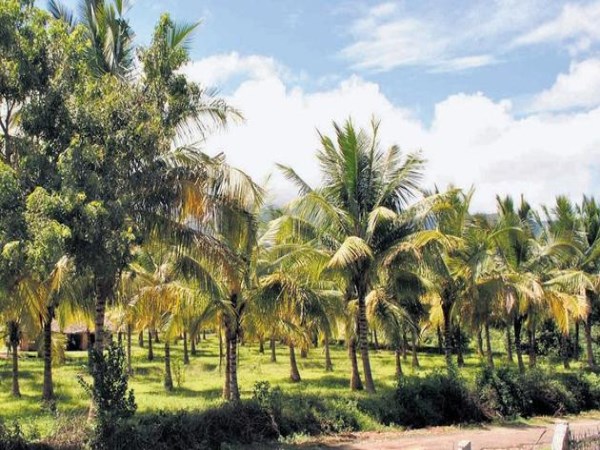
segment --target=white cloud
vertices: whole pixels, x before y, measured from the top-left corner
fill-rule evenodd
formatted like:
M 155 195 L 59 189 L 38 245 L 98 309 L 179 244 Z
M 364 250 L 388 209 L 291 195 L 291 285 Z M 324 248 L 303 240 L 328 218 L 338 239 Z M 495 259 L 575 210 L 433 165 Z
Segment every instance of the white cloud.
M 439 14 L 440 8 L 425 8 L 420 12 L 409 11 L 403 4 L 387 2 L 370 8 L 351 24 L 350 31 L 353 42 L 341 50 L 341 56 L 350 61 L 355 69 L 385 71 L 404 66 L 423 66 L 438 72 L 458 71 L 498 63 L 496 55 L 504 51 L 505 42 L 510 41 L 515 34 L 522 33 L 552 9 L 539 0 L 497 0 L 486 2 L 475 2 L 463 9 L 446 8 Z
M 514 45 L 527 45 L 551 42 L 564 42 L 568 44 L 571 51 L 575 53 L 587 50 L 595 43 L 600 40 L 600 2 L 597 0 L 587 4 L 574 4 L 570 3 L 565 5 L 558 16 L 542 24 L 536 28 L 520 36 L 514 41 Z
M 525 195 L 533 204 L 550 203 L 558 193 L 577 197 L 593 188 L 592 168 L 600 164 L 600 135 L 596 132 L 600 121 L 600 108 L 576 114 L 533 114 L 522 118 L 516 117 L 511 101 L 495 102 L 481 93 L 452 95 L 436 105 L 432 124 L 427 126 L 414 117 L 411 111 L 390 102 L 376 84 L 354 76 L 340 82 L 335 88 L 308 93 L 297 87 L 289 88 L 280 76 L 268 71 L 265 76 L 252 78 L 241 83 L 227 100 L 242 110 L 247 120 L 244 124 L 233 126 L 211 139 L 207 144 L 211 151 L 225 151 L 231 163 L 245 170 L 258 180 L 274 170 L 274 162 L 291 165 L 312 184 L 319 184 L 319 173 L 315 153 L 319 145 L 316 129 L 330 134 L 332 120 L 342 121 L 351 115 L 358 125 L 366 126 L 372 114 L 382 119 L 382 142 L 386 144 L 397 143 L 406 151 L 421 149 L 428 160 L 425 183 L 430 188 L 434 183 L 444 188 L 449 182 L 462 187 L 475 185 L 477 190 L 473 205 L 476 210 L 493 211 L 495 194 Z M 279 176 L 274 176 L 270 183 L 272 195 L 277 202 L 291 199 L 295 193 L 293 187 Z
M 565 74 L 559 74 L 553 86 L 537 95 L 533 100 L 530 109 L 536 111 L 555 111 L 566 110 L 574 108 L 588 108 L 595 107 L 600 105 L 600 58 L 592 58 L 579 62 L 575 62 L 570 65 L 569 72 Z
M 231 79 L 237 77 L 256 79 L 262 79 L 271 76 L 283 75 L 288 71 L 272 58 L 260 55 L 240 56 L 236 51 L 231 53 L 214 55 L 203 59 L 191 62 L 184 67 L 183 72 L 192 80 L 208 86 L 222 85 Z

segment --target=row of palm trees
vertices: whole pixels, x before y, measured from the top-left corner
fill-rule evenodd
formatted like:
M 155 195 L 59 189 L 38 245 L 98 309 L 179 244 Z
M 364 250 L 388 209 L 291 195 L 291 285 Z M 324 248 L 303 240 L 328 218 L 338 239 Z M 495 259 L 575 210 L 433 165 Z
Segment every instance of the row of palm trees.
M 379 122 L 373 121 L 370 130 L 358 130 L 351 121 L 334 125 L 333 136 L 320 135 L 321 146 L 317 153 L 321 174 L 319 187 L 307 183 L 290 167 L 278 167 L 298 189 L 298 197 L 283 208 L 265 207 L 264 189 L 242 172 L 227 165 L 222 155 L 210 158 L 194 147 L 173 145 L 173 150 L 162 157 L 179 196 L 175 213 L 156 219 L 109 296 L 108 310 L 96 300 L 90 282 L 68 255 L 61 256 L 47 277 L 21 283 L 0 308 L 13 363 L 13 395 L 18 395 L 18 345 L 23 332 L 42 335 L 44 344 L 44 400 L 53 399 L 51 357 L 59 353 L 53 343 L 52 318 L 64 326 L 70 321 L 84 321 L 96 324 L 96 348 L 102 351 L 104 315 L 125 335 L 130 371 L 132 336 L 148 333 L 149 358 L 156 335 L 161 334 L 165 348 L 165 387 L 171 390 L 170 345 L 179 339 L 193 351 L 202 329 L 219 331 L 225 362 L 224 398 L 235 401 L 241 397 L 237 377 L 239 340 L 269 343 L 272 350 L 282 341 L 289 349 L 291 381 L 302 380 L 296 361 L 296 349 L 302 354 L 317 342 L 325 347 L 325 370 L 333 370 L 329 349 L 330 341 L 342 338 L 349 352 L 351 388 L 375 392 L 376 386 L 370 363 L 370 340 L 393 348 L 398 376 L 402 374 L 401 355 L 410 342 L 413 365 L 418 365 L 418 343 L 424 329 L 436 330 L 448 364 L 463 363 L 462 347 L 455 337 L 465 332 L 475 335 L 489 365 L 494 365 L 490 328 L 504 328 L 511 350 L 513 341 L 519 370 L 524 370 L 522 335 L 526 332 L 531 364 L 535 364 L 535 334 L 544 319 L 553 319 L 564 334 L 583 324 L 587 364 L 594 368 L 592 325 L 597 304 L 600 245 L 600 208 L 592 197 L 576 205 L 560 196 L 555 205 L 535 212 L 523 198 L 517 206 L 510 197 L 497 199 L 498 211 L 494 216 L 473 214 L 470 209 L 473 190 L 424 191 L 420 184 L 425 164 L 420 154 L 403 154 L 396 145 L 384 150 L 379 143 Z M 195 25 L 181 26 L 169 22 L 159 29 L 162 44 L 140 54 L 148 94 L 156 100 L 165 128 L 203 133 L 240 115 L 221 100 L 205 96 L 205 91 L 192 89 L 184 113 L 168 106 L 167 94 L 181 84 L 180 75 L 165 70 L 185 61 L 188 38 Z M 121 1 L 86 0 L 78 18 L 57 2 L 50 2 L 51 13 L 74 29 L 82 25 L 92 43 L 89 62 L 100 75 L 112 75 L 126 83 L 137 78 L 131 31 L 125 18 L 126 4 Z
M 183 340 L 185 362 L 189 362 L 188 345 L 194 350 L 202 329 L 215 330 L 223 337 L 225 364 L 224 398 L 235 400 L 240 397 L 237 375 L 237 350 L 240 340 L 269 343 L 275 360 L 274 346 L 283 341 L 289 348 L 291 381 L 302 381 L 296 360 L 296 350 L 304 353 L 317 342 L 325 347 L 325 370 L 333 370 L 329 348 L 331 340 L 344 340 L 351 364 L 350 388 L 376 391 L 369 358 L 369 339 L 394 350 L 398 376 L 402 374 L 401 357 L 410 338 L 413 366 L 419 366 L 417 349 L 423 329 L 438 330 L 448 365 L 463 363 L 462 346 L 457 344 L 456 333 L 470 333 L 478 338 L 478 346 L 488 365 L 494 366 L 491 328 L 505 328 L 509 350 L 514 346 L 519 370 L 525 370 L 522 336 L 526 335 L 530 366 L 536 364 L 536 332 L 544 320 L 552 318 L 565 336 L 575 326 L 583 325 L 587 365 L 595 367 L 592 333 L 592 313 L 597 307 L 600 208 L 593 198 L 584 197 L 580 205 L 558 196 L 555 206 L 535 212 L 523 198 L 517 206 L 510 197 L 497 199 L 497 215 L 471 214 L 469 206 L 474 192 L 451 188 L 444 192 L 421 193 L 417 185 L 423 164 L 418 155 L 403 156 L 395 146 L 382 152 L 377 141 L 378 123 L 374 123 L 371 132 L 357 131 L 349 120 L 342 126 L 335 125 L 335 142 L 324 135 L 318 155 L 322 170 L 322 186 L 311 188 L 290 167 L 281 168 L 300 188 L 300 195 L 283 209 L 262 207 L 262 189 L 240 172 L 219 161 L 202 197 L 196 189 L 190 191 L 181 227 L 193 237 L 188 243 L 158 231 L 136 250 L 134 260 L 123 273 L 108 317 L 125 337 L 130 371 L 132 335 L 148 333 L 149 358 L 153 358 L 153 338 L 161 334 L 165 353 L 165 388 L 173 389 L 169 350 L 174 340 Z M 62 296 L 56 311 L 63 324 L 71 320 L 92 320 L 95 303 L 72 286 L 82 285 L 63 258 L 47 284 Z M 231 183 L 247 193 L 246 203 L 208 201 L 208 193 L 215 190 L 232 191 Z M 12 337 L 11 348 L 16 356 L 18 337 Z M 28 315 L 18 310 L 20 320 Z

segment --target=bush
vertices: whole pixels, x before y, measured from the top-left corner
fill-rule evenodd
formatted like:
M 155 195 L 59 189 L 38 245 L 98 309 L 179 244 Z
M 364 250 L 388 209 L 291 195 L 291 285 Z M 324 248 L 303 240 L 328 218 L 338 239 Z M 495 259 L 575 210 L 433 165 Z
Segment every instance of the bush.
M 485 421 L 486 418 L 474 397 L 464 382 L 453 370 L 449 372 L 439 372 L 423 378 L 415 377 L 407 377 L 401 379 L 394 394 L 385 405 L 384 410 L 379 412 L 381 421 L 386 424 L 394 424 L 417 428 L 434 425 L 444 425 Z
M 484 369 L 477 376 L 476 387 L 480 403 L 489 418 L 496 415 L 507 418 L 518 416 L 528 417 L 534 415 L 556 415 L 568 413 L 576 413 L 586 410 L 595 408 L 600 405 L 600 390 L 585 375 L 579 374 L 552 375 L 540 370 L 533 370 L 523 374 L 513 369 L 504 367 L 496 370 Z
M 10 425 L 5 424 L 4 422 L 0 421 L 0 450 L 51 450 L 51 448 L 43 444 L 35 443 L 30 443 L 24 434 L 23 430 L 17 422 L 15 422 Z
M 359 414 L 357 403 L 350 400 L 329 400 L 313 396 L 305 396 L 301 397 L 285 396 L 279 388 L 272 389 L 269 383 L 265 381 L 255 383 L 253 397 L 261 407 L 271 415 L 279 433 L 283 436 L 295 434 L 304 434 L 313 435 L 326 433 L 336 433 L 346 431 L 354 431 L 359 429 L 358 413 Z
M 277 438 L 279 435 L 269 414 L 255 401 L 231 403 L 203 412 L 193 412 L 165 413 L 142 415 L 119 423 L 112 435 L 108 436 L 106 442 L 107 448 L 118 450 L 141 450 L 151 448 L 155 450 L 179 450 L 220 449 L 222 443 L 247 444 Z

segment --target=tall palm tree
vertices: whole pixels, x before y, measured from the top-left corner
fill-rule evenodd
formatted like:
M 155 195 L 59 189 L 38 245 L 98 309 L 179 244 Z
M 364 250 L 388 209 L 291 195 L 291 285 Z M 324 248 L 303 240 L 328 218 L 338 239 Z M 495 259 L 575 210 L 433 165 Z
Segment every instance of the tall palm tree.
M 48 0 L 48 9 L 55 18 L 65 21 L 72 30 L 78 25 L 82 25 L 91 44 L 88 51 L 88 61 L 94 73 L 98 76 L 109 74 L 123 78 L 129 75 L 134 65 L 134 33 L 125 16 L 129 8 L 129 2 L 125 0 L 81 0 L 78 6 L 79 14 L 75 15 L 71 10 L 58 0 Z
M 283 173 L 299 187 L 300 196 L 290 207 L 291 214 L 300 218 L 303 224 L 312 225 L 313 232 L 307 232 L 307 226 L 297 231 L 318 236 L 322 244 L 330 253 L 329 268 L 343 272 L 348 281 L 350 290 L 356 292 L 357 304 L 358 346 L 360 350 L 365 380 L 365 387 L 368 392 L 376 392 L 369 357 L 368 337 L 369 333 L 366 312 L 366 297 L 371 287 L 378 260 L 384 253 L 404 238 L 410 231 L 410 218 L 402 216 L 409 202 L 418 192 L 418 183 L 421 177 L 423 162 L 418 154 L 410 154 L 404 157 L 396 145 L 384 151 L 379 147 L 379 122 L 374 120 L 371 125 L 371 133 L 357 130 L 349 119 L 342 126 L 334 123 L 335 139 L 320 134 L 321 148 L 317 154 L 321 169 L 322 186 L 314 190 L 290 168 L 282 166 Z

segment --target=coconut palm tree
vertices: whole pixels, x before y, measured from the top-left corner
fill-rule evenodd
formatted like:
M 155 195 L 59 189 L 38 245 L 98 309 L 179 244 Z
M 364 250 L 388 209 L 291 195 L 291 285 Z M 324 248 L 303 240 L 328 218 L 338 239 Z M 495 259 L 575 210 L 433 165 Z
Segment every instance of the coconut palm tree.
M 71 30 L 78 25 L 82 26 L 91 44 L 88 50 L 88 61 L 94 73 L 98 76 L 109 74 L 124 78 L 129 75 L 134 65 L 134 33 L 125 16 L 129 8 L 129 2 L 125 0 L 81 0 L 78 6 L 79 14 L 75 15 L 71 10 L 58 0 L 48 0 L 48 9 L 55 18 L 65 21 Z
M 410 231 L 409 218 L 401 216 L 412 198 L 417 194 L 423 163 L 419 155 L 411 154 L 404 157 L 396 145 L 384 152 L 379 146 L 379 122 L 373 120 L 370 133 L 357 130 L 349 119 L 342 126 L 334 122 L 335 139 L 320 133 L 321 147 L 317 155 L 321 169 L 322 186 L 314 190 L 289 167 L 280 166 L 285 175 L 299 187 L 300 196 L 290 207 L 290 213 L 298 217 L 304 225 L 311 225 L 312 233 L 306 226 L 295 230 L 308 235 L 319 236 L 320 243 L 330 254 L 329 267 L 344 274 L 357 298 L 357 335 L 365 379 L 365 387 L 368 392 L 375 391 L 369 356 L 368 339 L 368 325 L 366 313 L 366 297 L 370 290 L 377 265 L 376 261 L 388 250 L 404 238 Z

